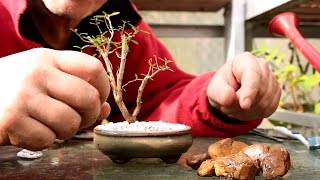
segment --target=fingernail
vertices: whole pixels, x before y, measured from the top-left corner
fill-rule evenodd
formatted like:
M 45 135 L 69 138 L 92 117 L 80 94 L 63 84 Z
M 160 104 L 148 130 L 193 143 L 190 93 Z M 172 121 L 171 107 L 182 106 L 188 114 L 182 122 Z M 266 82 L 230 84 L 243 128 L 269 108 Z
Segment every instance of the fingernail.
M 247 97 L 243 100 L 243 104 L 242 108 L 245 109 L 250 109 L 252 104 L 252 102 L 251 98 Z

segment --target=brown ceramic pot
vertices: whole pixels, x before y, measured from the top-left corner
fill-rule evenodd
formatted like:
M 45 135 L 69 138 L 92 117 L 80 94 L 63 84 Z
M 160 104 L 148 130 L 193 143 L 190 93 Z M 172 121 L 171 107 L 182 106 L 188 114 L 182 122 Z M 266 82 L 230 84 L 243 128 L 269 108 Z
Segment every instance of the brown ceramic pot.
M 113 162 L 118 163 L 124 163 L 128 161 L 133 158 L 160 158 L 167 163 L 176 163 L 179 159 L 181 155 L 189 149 L 192 144 L 193 140 L 191 133 L 191 128 L 189 127 L 183 130 L 174 131 L 144 132 L 130 132 L 107 130 L 103 129 L 100 125 L 94 128 L 94 144 L 97 148 L 99 150 L 110 158 Z

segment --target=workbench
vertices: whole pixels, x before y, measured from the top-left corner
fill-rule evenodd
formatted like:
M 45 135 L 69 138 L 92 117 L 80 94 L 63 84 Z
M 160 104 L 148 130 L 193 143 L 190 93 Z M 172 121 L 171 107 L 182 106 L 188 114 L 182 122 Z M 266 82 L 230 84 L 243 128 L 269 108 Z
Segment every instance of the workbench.
M 43 179 L 47 180 L 52 179 L 75 179 L 79 180 L 84 179 L 88 180 L 93 179 L 97 180 L 102 179 L 106 179 L 110 180 L 114 179 L 119 180 L 135 179 L 140 180 L 168 180 L 172 179 L 177 180 L 184 180 L 188 179 L 193 180 L 220 179 L 216 177 L 199 177 L 195 171 L 186 165 L 185 160 L 189 156 L 205 152 L 210 144 L 217 141 L 218 138 L 205 137 L 201 138 L 195 138 L 191 147 L 187 152 L 183 154 L 178 162 L 173 164 L 166 164 L 161 160 L 156 158 L 144 159 L 133 159 L 129 162 L 125 164 L 114 164 L 110 159 L 95 148 L 92 141 L 84 140 L 71 140 L 60 143 L 56 143 L 53 147 L 43 151 L 43 155 L 40 159 L 32 160 L 21 159 L 15 154 L 22 149 L 11 146 L 4 146 L 0 147 L 0 179 L 21 180 L 21 179 L 34 180 Z M 250 144 L 263 143 L 284 147 L 290 152 L 293 167 L 284 179 L 289 180 L 296 180 L 300 179 L 313 180 L 319 179 L 320 175 L 320 150 L 310 151 L 298 141 L 294 140 L 287 140 L 283 143 L 279 143 L 256 135 L 249 134 L 233 138 Z M 255 179 L 264 179 L 261 175 Z

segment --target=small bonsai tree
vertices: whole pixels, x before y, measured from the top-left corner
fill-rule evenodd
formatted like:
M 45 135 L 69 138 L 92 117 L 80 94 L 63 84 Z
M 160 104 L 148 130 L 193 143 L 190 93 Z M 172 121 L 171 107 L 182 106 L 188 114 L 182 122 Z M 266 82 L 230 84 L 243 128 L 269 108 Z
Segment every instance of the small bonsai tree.
M 132 43 L 137 44 L 139 43 L 133 39 L 140 31 L 149 34 L 138 27 L 132 26 L 129 22 L 123 21 L 123 25 L 117 28 L 112 26 L 111 17 L 120 14 L 117 12 L 110 14 L 103 12 L 103 15 L 96 15 L 91 19 L 91 23 L 97 27 L 99 34 L 95 35 L 88 35 L 88 33 L 78 33 L 76 29 L 74 31 L 81 39 L 83 41 L 89 44 L 81 48 L 82 49 L 89 47 L 96 48 L 98 53 L 97 57 L 103 59 L 106 66 L 106 69 L 111 87 L 112 91 L 115 101 L 119 108 L 125 120 L 130 123 L 135 122 L 140 111 L 142 101 L 141 101 L 143 92 L 149 80 L 152 80 L 155 75 L 162 71 L 173 71 L 168 64 L 173 61 L 166 59 L 160 58 L 156 56 L 150 58 L 148 64 L 149 62 L 149 69 L 145 74 L 135 75 L 135 78 L 123 85 L 123 78 L 125 71 L 125 67 L 129 50 L 129 44 Z M 138 89 L 138 92 L 136 100 L 136 107 L 132 113 L 129 112 L 123 100 L 124 87 L 131 83 L 137 81 L 142 81 Z M 114 53 L 116 54 L 120 61 L 120 65 L 117 70 L 115 76 L 113 73 L 113 68 L 109 58 L 109 55 Z M 117 43 L 114 39 L 116 31 L 120 33 L 121 41 Z M 101 25 L 105 26 L 108 31 L 102 31 Z M 127 26 L 131 26 L 130 31 L 126 31 L 125 28 Z M 163 62 L 160 65 L 159 61 Z

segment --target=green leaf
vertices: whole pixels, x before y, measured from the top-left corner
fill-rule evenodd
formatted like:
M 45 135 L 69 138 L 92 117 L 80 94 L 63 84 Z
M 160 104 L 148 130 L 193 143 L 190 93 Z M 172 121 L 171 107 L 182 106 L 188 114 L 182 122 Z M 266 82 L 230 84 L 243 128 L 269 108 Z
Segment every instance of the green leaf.
M 275 64 L 278 66 L 282 63 L 284 62 L 285 56 L 284 54 L 280 55 L 275 59 Z
M 120 12 L 114 12 L 110 14 L 108 15 L 110 16 L 114 16 L 120 14 Z
M 271 60 L 269 61 L 274 60 L 277 58 L 278 51 L 279 50 L 275 48 L 273 49 L 268 53 L 270 54 L 266 56 L 267 60 Z
M 314 111 L 316 114 L 320 114 L 320 102 L 319 102 L 317 103 L 316 103 L 314 107 Z
M 305 75 L 303 80 L 304 84 L 305 87 L 309 90 L 310 90 L 314 87 L 318 85 L 319 85 L 320 81 L 320 74 L 317 72 L 309 76 Z
M 105 18 L 105 15 L 96 15 L 93 17 L 98 18 Z

